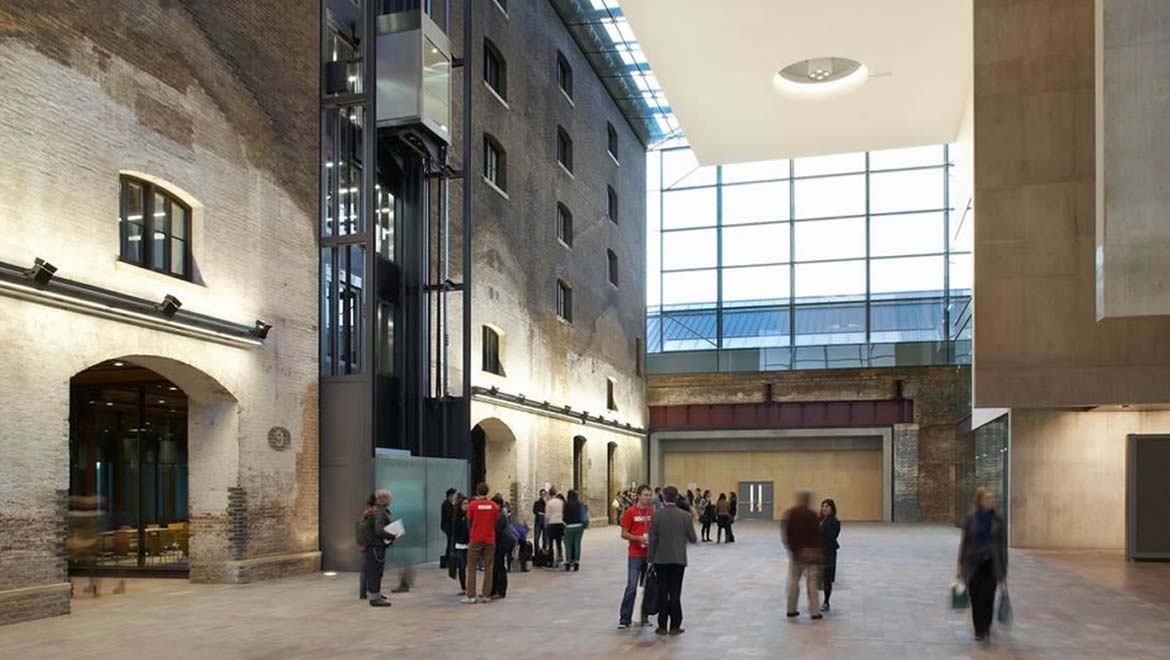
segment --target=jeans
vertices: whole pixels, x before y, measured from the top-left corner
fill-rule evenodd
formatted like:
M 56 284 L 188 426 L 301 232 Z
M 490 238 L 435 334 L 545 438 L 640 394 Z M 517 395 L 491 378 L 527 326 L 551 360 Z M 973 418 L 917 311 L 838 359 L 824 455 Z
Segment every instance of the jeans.
M 722 540 L 725 532 L 726 532 L 726 537 L 729 542 L 732 540 L 730 525 L 730 516 L 726 514 L 717 515 L 717 523 L 718 527 L 717 536 L 717 541 Z
M 381 596 L 381 586 L 387 552 L 385 545 L 380 539 L 376 539 L 374 544 L 367 546 L 364 554 L 363 573 L 365 577 L 366 594 L 371 600 Z
M 538 550 L 542 547 L 541 542 L 543 537 L 547 545 L 547 536 L 545 533 L 545 526 L 543 520 L 543 516 L 538 516 L 533 527 L 533 545 L 534 551 Z
M 680 597 L 685 568 L 685 565 L 673 564 L 654 564 L 659 586 L 659 598 L 658 627 L 665 629 L 680 629 L 682 620 L 682 611 Z
M 584 527 L 580 526 L 568 526 L 565 531 L 565 559 L 567 563 L 579 563 L 581 552 L 581 544 L 584 531 Z
M 789 552 L 789 567 L 787 587 L 787 613 L 797 612 L 801 577 L 804 576 L 806 581 L 806 594 L 809 605 L 810 614 L 814 616 L 820 614 L 820 599 L 818 595 L 819 571 L 819 566 L 816 562 L 800 560 L 795 553 Z
M 466 581 L 467 558 L 468 554 L 467 549 L 455 549 L 453 552 L 452 561 L 454 561 L 457 575 L 461 588 L 465 593 L 467 588 Z
M 994 612 L 995 596 L 997 585 L 993 561 L 989 559 L 979 564 L 979 565 L 968 581 L 968 592 L 970 597 L 972 614 L 975 634 L 981 637 L 989 634 Z
M 494 543 L 484 543 L 473 541 L 469 544 L 467 560 L 468 566 L 468 582 L 466 592 L 467 597 L 475 598 L 476 592 L 477 572 L 478 562 L 482 560 L 484 565 L 484 575 L 482 589 L 482 597 L 487 598 L 491 596 L 494 564 Z
M 636 597 L 637 586 L 644 575 L 648 565 L 646 557 L 628 557 L 627 582 L 620 608 L 619 623 L 628 625 L 632 622 L 633 610 Z M 640 611 L 638 618 L 640 622 L 644 617 Z
M 492 574 L 491 589 L 491 595 L 502 597 L 506 596 L 508 585 L 508 578 L 506 562 L 507 554 L 497 547 L 494 551 L 494 565 Z

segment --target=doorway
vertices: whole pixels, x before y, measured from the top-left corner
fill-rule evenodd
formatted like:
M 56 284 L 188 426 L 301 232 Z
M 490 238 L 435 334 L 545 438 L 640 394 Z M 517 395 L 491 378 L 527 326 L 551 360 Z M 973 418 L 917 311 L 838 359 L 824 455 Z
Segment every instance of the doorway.
M 611 441 L 607 446 L 606 481 L 607 486 L 606 497 L 606 506 L 608 513 L 608 520 L 609 524 L 618 524 L 622 512 L 614 504 L 618 498 L 619 484 L 616 483 L 616 467 L 615 463 L 616 457 L 617 444 Z
M 153 572 L 187 574 L 189 550 L 187 396 L 178 386 L 152 370 L 116 359 L 75 374 L 70 385 L 70 499 L 66 546 L 70 571 L 123 572 Z
M 739 498 L 738 517 L 745 518 L 767 520 L 773 520 L 773 481 L 765 482 L 739 482 Z
M 1170 518 L 1166 514 L 1170 507 L 1170 482 L 1165 478 L 1170 468 L 1170 435 L 1144 435 L 1130 434 L 1127 440 L 1127 526 L 1126 558 L 1132 560 L 1170 560 Z
M 572 483 L 573 489 L 577 491 L 579 497 L 584 498 L 582 491 L 583 486 L 585 482 L 584 465 L 584 451 L 586 443 L 586 438 L 582 436 L 575 436 L 573 442 Z

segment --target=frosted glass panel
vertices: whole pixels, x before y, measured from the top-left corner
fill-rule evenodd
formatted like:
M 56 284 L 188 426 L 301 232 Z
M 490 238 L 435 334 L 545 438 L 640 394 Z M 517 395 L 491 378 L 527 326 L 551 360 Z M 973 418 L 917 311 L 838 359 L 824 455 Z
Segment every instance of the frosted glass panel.
M 790 213 L 790 190 L 788 181 L 724 186 L 722 202 L 723 224 L 727 225 L 784 220 L 788 220 Z
M 795 204 L 795 217 L 799 219 L 836 216 L 863 215 L 866 211 L 866 187 L 864 174 L 854 176 L 834 177 L 800 180 L 795 182 L 794 200 Z
M 435 562 L 444 551 L 446 542 L 440 526 L 440 512 L 446 489 L 452 487 L 467 493 L 467 462 L 464 460 L 380 455 L 376 459 L 375 487 L 390 490 L 393 499 L 390 508 L 392 520 L 401 519 L 407 531 L 405 535 L 394 543 L 387 555 L 388 564 L 395 567 L 409 566 L 426 562 Z M 393 585 L 396 576 L 388 575 L 383 579 Z M 359 512 L 363 503 L 355 503 L 355 512 Z

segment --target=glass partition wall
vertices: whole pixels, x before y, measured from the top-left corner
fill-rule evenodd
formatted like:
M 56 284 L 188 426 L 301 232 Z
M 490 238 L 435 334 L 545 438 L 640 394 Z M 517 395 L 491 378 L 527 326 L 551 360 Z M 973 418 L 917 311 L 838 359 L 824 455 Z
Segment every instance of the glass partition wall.
M 947 145 L 935 146 L 717 166 L 700 166 L 689 147 L 662 149 L 648 153 L 648 349 L 652 371 L 760 370 L 968 363 L 970 342 L 971 240 L 967 185 L 959 180 Z

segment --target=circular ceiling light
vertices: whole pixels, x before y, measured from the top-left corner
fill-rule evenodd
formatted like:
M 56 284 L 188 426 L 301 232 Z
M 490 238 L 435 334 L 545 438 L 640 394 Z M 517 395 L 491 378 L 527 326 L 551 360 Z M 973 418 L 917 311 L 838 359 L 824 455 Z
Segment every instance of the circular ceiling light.
M 852 59 L 836 57 L 822 57 L 802 60 L 784 67 L 773 76 L 773 86 L 779 93 L 793 98 L 808 99 L 830 98 L 850 92 L 860 87 L 868 79 L 868 69 L 864 64 Z

